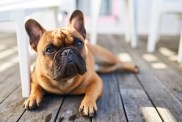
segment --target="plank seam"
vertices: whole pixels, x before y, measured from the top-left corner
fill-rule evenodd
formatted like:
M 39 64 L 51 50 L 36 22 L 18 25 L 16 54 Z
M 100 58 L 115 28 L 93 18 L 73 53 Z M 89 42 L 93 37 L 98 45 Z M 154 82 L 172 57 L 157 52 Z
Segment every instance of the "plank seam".
M 117 86 L 117 87 L 121 101 L 124 112 L 127 122 L 129 122 L 128 116 L 127 116 L 124 104 L 123 98 L 120 91 L 119 85 L 118 74 L 115 75 L 117 77 L 112 77 L 116 80 Z M 111 75 L 113 76 L 114 74 Z
M 13 89 L 11 93 L 8 93 L 10 94 L 6 96 L 0 103 L 1 104 L 12 94 L 14 94 L 12 93 L 20 87 L 21 86 L 17 86 L 14 90 Z M 20 85 L 20 84 L 19 83 L 19 85 Z
M 10 72 L 11 70 L 10 74 L 6 75 L 7 76 L 2 79 L 0 81 L 2 83 L 7 79 L 12 76 L 13 76 L 15 71 L 17 71 L 16 67 L 17 69 L 18 67 L 18 65 L 19 64 L 15 65 L 7 69 L 7 70 L 11 68 L 13 67 L 13 70 L 11 69 Z M 18 69 L 18 70 L 19 70 L 20 69 Z M 18 75 L 19 75 L 19 74 L 18 73 Z
M 16 122 L 18 122 L 26 111 L 26 109 L 25 109 L 17 120 Z
M 154 107 L 160 118 L 161 118 L 162 122 L 164 122 L 163 118 L 162 117 L 157 109 L 157 108 L 152 100 L 149 95 L 145 88 L 136 74 L 134 75 L 143 89 L 145 93 L 149 99 L 151 103 Z
M 55 122 L 56 122 L 58 116 L 63 104 L 66 97 L 64 95 L 60 105 L 56 115 L 54 121 Z

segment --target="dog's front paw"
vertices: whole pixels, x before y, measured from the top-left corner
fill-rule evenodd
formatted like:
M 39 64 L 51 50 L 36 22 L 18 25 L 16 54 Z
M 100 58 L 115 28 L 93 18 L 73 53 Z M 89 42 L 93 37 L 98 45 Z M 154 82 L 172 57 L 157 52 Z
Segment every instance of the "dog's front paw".
M 97 106 L 95 101 L 88 100 L 86 99 L 82 99 L 84 100 L 82 101 L 79 109 L 79 112 L 83 115 L 87 117 L 92 117 L 96 115 L 97 107 Z
M 42 101 L 42 96 L 41 95 L 39 96 L 30 96 L 24 103 L 23 107 L 26 109 L 33 109 L 40 106 L 40 105 Z

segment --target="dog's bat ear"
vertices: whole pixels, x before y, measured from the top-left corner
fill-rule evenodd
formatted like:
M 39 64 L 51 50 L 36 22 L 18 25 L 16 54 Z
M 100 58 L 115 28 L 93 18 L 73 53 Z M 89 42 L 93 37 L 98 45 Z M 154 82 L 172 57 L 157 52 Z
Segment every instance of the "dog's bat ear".
M 37 51 L 37 46 L 40 39 L 45 30 L 38 22 L 32 19 L 28 19 L 30 20 L 27 20 L 25 24 L 25 28 L 30 40 L 30 44 L 32 48 L 36 51 Z
M 69 22 L 68 26 L 72 26 L 73 27 L 82 35 L 85 40 L 86 36 L 86 31 L 84 25 L 84 17 L 83 13 L 79 10 L 75 10 L 72 14 L 69 20 Z

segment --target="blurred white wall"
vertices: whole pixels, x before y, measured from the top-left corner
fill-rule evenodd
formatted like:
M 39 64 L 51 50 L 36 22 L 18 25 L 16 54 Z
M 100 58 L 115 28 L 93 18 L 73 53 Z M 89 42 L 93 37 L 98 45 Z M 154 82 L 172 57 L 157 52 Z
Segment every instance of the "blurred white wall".
M 143 35 L 147 35 L 149 28 L 150 14 L 151 4 L 152 0 L 137 0 L 137 16 L 138 30 L 138 34 Z M 112 33 L 119 34 L 124 34 L 124 24 L 124 19 L 123 19 L 125 14 L 123 2 L 125 2 L 122 0 L 121 3 L 120 11 L 121 13 L 120 19 L 118 22 L 114 23 L 106 24 L 108 25 L 101 23 L 103 22 L 99 22 L 98 27 L 98 31 L 99 33 L 114 34 Z M 165 15 L 161 23 L 160 30 L 160 34 L 163 35 L 179 35 L 180 29 L 180 25 L 179 21 L 175 15 Z M 46 12 L 38 12 L 31 16 L 32 18 L 36 18 L 38 21 L 42 23 L 44 27 L 48 29 L 52 29 L 54 26 L 53 21 L 51 21 L 50 17 L 50 13 Z M 15 27 L 14 23 L 10 22 L 0 22 L 0 31 L 9 31 L 11 32 L 15 31 Z M 72 10 L 73 7 L 74 9 L 75 0 L 66 0 L 70 2 L 69 4 L 66 4 L 62 6 L 59 7 L 62 9 L 68 9 L 68 11 Z M 86 22 L 86 27 L 88 33 L 90 30 L 90 26 L 89 22 Z

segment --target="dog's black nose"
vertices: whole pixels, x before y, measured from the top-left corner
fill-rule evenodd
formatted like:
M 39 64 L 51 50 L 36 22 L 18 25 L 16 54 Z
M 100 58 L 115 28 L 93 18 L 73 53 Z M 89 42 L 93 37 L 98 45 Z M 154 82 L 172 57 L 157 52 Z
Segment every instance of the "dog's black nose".
M 69 49 L 67 49 L 63 51 L 62 54 L 64 56 L 71 56 L 73 54 L 73 50 Z

